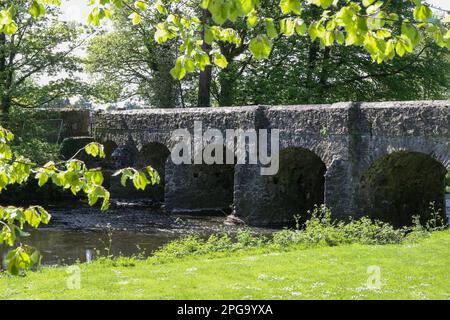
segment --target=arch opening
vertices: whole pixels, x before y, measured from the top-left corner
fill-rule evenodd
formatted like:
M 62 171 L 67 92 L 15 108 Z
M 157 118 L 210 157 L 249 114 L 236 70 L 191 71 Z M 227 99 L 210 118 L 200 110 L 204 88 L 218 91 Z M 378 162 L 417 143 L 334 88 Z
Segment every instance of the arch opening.
M 267 202 L 270 207 L 268 211 L 273 217 L 272 221 L 278 221 L 284 226 L 291 226 L 295 225 L 295 216 L 300 218 L 299 222 L 304 222 L 308 211 L 314 209 L 314 205 L 320 205 L 324 203 L 325 174 L 327 169 L 323 161 L 315 153 L 303 148 L 292 147 L 282 150 L 280 154 L 279 171 L 275 176 L 267 177 L 268 181 L 267 185 L 267 193 L 270 198 Z
M 118 147 L 118 145 L 113 141 L 107 141 L 103 143 L 105 153 L 105 157 L 103 161 L 104 162 L 103 166 L 108 169 L 112 169 L 114 165 L 113 166 L 112 160 L 112 156 L 114 152 Z
M 430 204 L 433 203 L 441 218 L 445 220 L 445 178 L 447 171 L 443 164 L 428 155 L 416 152 L 404 151 L 397 151 L 379 159 L 362 175 L 358 200 L 361 213 L 375 219 L 390 223 L 396 227 L 400 227 L 412 224 L 413 216 L 419 215 L 422 224 L 429 220 L 431 212 Z
M 166 163 L 168 160 L 170 153 L 169 149 L 164 145 L 160 143 L 156 142 L 152 142 L 147 144 L 140 150 L 135 167 L 141 169 L 150 166 L 157 171 L 161 179 L 160 184 L 153 186 L 148 186 L 145 191 L 138 191 L 138 197 L 151 200 L 158 202 L 164 202 L 165 198 L 165 191 Z
M 104 147 L 105 154 L 105 158 L 101 160 L 101 166 L 103 170 L 105 180 L 104 182 L 104 186 L 108 189 L 112 188 L 111 187 L 111 182 L 112 176 L 116 169 L 115 164 L 112 158 L 112 156 L 114 152 L 118 147 L 118 145 L 113 141 L 109 140 L 101 143 Z

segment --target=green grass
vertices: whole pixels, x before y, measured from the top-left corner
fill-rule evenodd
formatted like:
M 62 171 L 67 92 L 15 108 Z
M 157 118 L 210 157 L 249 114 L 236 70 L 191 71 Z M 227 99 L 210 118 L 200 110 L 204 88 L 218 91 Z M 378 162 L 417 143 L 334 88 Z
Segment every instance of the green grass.
M 263 249 L 225 254 L 206 255 L 182 258 L 177 261 L 159 264 L 153 259 L 142 261 L 133 261 L 134 267 L 110 261 L 101 261 L 81 265 L 81 290 L 69 290 L 66 285 L 68 276 L 66 268 L 46 268 L 36 273 L 30 273 L 25 277 L 0 276 L 0 299 L 450 299 L 450 231 L 434 232 L 431 237 L 412 244 L 392 245 L 353 245 L 333 247 L 320 247 L 308 249 L 294 249 L 287 251 L 269 251 Z M 368 289 L 366 284 L 369 276 L 367 270 L 369 266 L 379 266 L 381 270 L 381 289 Z

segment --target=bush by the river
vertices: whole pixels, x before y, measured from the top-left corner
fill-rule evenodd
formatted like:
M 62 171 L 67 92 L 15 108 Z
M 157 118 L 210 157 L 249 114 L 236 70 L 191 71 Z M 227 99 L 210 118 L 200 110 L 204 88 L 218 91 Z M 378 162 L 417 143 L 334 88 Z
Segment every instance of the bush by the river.
M 355 220 L 345 221 L 334 221 L 331 217 L 331 210 L 324 206 L 320 206 L 309 212 L 310 217 L 303 226 L 297 225 L 296 230 L 286 229 L 276 232 L 270 237 L 255 233 L 248 229 L 240 229 L 234 237 L 226 232 L 215 234 L 206 239 L 194 234 L 172 242 L 163 247 L 154 254 L 157 261 L 170 260 L 186 256 L 236 251 L 263 248 L 269 250 L 287 250 L 293 247 L 334 246 L 354 243 L 372 245 L 400 244 L 406 242 L 414 242 L 422 238 L 426 238 L 434 231 L 444 230 L 447 224 L 441 220 L 438 212 L 432 212 L 430 220 L 422 226 L 419 217 L 413 217 L 413 226 L 397 229 L 387 223 L 365 217 Z

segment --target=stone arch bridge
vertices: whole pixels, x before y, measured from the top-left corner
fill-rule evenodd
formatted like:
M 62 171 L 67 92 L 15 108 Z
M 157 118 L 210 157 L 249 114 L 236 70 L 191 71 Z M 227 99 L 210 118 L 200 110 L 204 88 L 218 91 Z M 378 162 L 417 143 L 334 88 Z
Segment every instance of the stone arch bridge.
M 105 144 L 109 154 L 113 156 L 119 151 L 127 153 L 126 161 L 121 165 L 153 165 L 163 177 L 163 185 L 141 193 L 121 190 L 112 182 L 113 195 L 147 198 L 165 202 L 168 212 L 206 213 L 212 211 L 228 214 L 232 212 L 239 218 L 252 225 L 291 225 L 295 214 L 302 216 L 316 204 L 325 203 L 337 218 L 368 214 L 400 225 L 408 223 L 413 214 L 425 215 L 431 201 L 444 210 L 445 175 L 450 169 L 450 101 L 417 101 L 412 102 L 340 103 L 330 105 L 260 106 L 200 109 L 155 109 L 128 111 L 86 113 L 84 119 L 89 122 L 90 134 L 98 141 Z M 194 121 L 202 121 L 203 129 L 280 129 L 280 170 L 276 176 L 261 176 L 260 165 L 173 165 L 169 154 L 175 142 L 171 138 L 174 129 L 185 128 L 193 132 Z

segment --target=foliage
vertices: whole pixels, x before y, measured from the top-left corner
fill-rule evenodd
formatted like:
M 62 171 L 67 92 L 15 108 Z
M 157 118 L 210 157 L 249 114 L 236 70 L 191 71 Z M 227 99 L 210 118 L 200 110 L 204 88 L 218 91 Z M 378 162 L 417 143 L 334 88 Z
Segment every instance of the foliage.
M 205 20 L 201 10 L 186 9 L 179 0 L 162 0 L 149 4 L 145 1 L 137 0 L 132 7 L 128 1 L 116 0 L 103 0 L 94 4 L 87 20 L 94 25 L 99 25 L 102 19 L 111 17 L 111 7 L 126 8 L 131 12 L 130 18 L 133 25 L 139 25 L 148 13 L 160 14 L 162 22 L 158 23 L 154 38 L 159 44 L 178 37 L 182 42 L 180 49 L 181 54 L 172 70 L 172 75 L 180 80 L 196 69 L 203 70 L 212 63 L 209 54 L 216 58 L 212 61 L 219 66 L 225 66 L 225 58 L 219 55 L 217 48 L 218 42 L 227 42 L 239 45 L 243 42 L 234 29 L 224 27 L 227 21 L 234 22 L 242 18 L 250 29 L 257 29 L 259 34 L 250 40 L 249 48 L 256 59 L 268 58 L 272 49 L 273 39 L 279 36 L 274 21 L 279 23 L 279 33 L 287 37 L 297 34 L 302 37 L 306 32 L 313 43 L 317 39 L 322 47 L 330 47 L 335 44 L 351 46 L 362 46 L 372 57 L 373 61 L 379 63 L 393 59 L 395 55 L 402 57 L 407 53 L 411 53 L 426 33 L 431 36 L 440 47 L 450 46 L 449 16 L 442 19 L 433 18 L 431 9 L 420 0 L 407 0 L 414 5 L 413 19 L 406 19 L 398 14 L 390 1 L 376 1 L 372 0 L 352 1 L 312 0 L 308 1 L 292 0 L 280 0 L 280 12 L 275 16 L 264 16 L 260 14 L 260 8 L 266 5 L 266 1 L 254 0 L 210 0 L 192 1 L 193 6 L 209 11 L 212 19 Z M 45 14 L 45 5 L 59 5 L 61 0 L 29 0 L 19 6 L 26 6 L 31 16 L 37 18 Z M 3 18 L 1 22 L 2 31 L 7 34 L 16 34 L 17 26 L 14 16 L 14 6 L 10 5 L 0 11 Z M 313 7 L 317 10 L 319 16 L 307 20 L 302 14 L 304 9 Z M 204 44 L 213 45 L 212 51 L 206 54 Z
M 216 59 L 220 66 L 214 63 L 211 89 L 212 105 L 221 106 L 265 104 L 273 105 L 331 103 L 340 101 L 424 100 L 445 99 L 449 97 L 450 76 L 446 71 L 450 68 L 449 49 L 437 46 L 431 36 L 425 36 L 411 54 L 386 61 L 381 65 L 375 63 L 363 47 L 334 45 L 330 47 L 321 46 L 318 41 L 312 42 L 306 37 L 295 36 L 274 38 L 270 59 L 256 60 L 248 49 L 251 40 L 260 34 L 256 28 L 250 29 L 245 21 L 238 19 L 234 22 L 228 21 L 223 26 L 233 29 L 242 41 L 238 45 L 221 41 L 217 42 L 217 50 L 210 53 L 210 59 Z M 196 93 L 199 86 L 199 74 L 196 69 L 192 74 L 188 73 L 181 83 L 174 82 L 169 71 L 174 63 L 177 68 L 176 73 L 181 72 L 181 59 L 175 64 L 176 49 L 182 45 L 177 37 L 158 46 L 153 37 L 159 17 L 157 12 L 148 12 L 137 27 L 127 22 L 128 16 L 127 8 L 113 10 L 112 19 L 114 30 L 94 37 L 88 48 L 87 69 L 96 79 L 95 96 L 102 101 L 129 99 L 140 99 L 147 105 L 154 105 L 159 107 L 198 106 Z M 413 5 L 408 2 L 395 2 L 390 5 L 403 19 L 413 19 Z M 258 12 L 264 16 L 276 16 L 280 9 L 278 2 L 264 2 Z M 309 6 L 302 9 L 304 19 L 309 21 L 320 16 L 316 6 Z M 194 4 L 190 2 L 183 5 L 184 10 L 195 10 Z M 272 19 L 269 25 L 277 22 Z
M 35 113 L 29 110 L 25 110 L 20 108 L 13 108 L 9 114 L 8 129 L 15 133 L 15 138 L 11 143 L 12 150 L 29 159 L 31 159 L 38 164 L 43 165 L 49 161 L 59 162 L 60 158 L 60 141 L 59 137 L 62 129 L 60 121 L 54 120 L 54 116 L 50 113 L 37 112 Z
M 396 229 L 390 224 L 364 217 L 346 222 L 332 220 L 330 209 L 322 205 L 310 212 L 310 217 L 305 223 L 300 230 L 293 230 L 287 229 L 276 232 L 270 238 L 252 232 L 246 229 L 238 230 L 234 240 L 228 233 L 215 234 L 206 239 L 196 235 L 191 235 L 179 240 L 169 243 L 154 254 L 157 260 L 163 261 L 176 259 L 185 256 L 197 255 L 253 249 L 274 247 L 279 249 L 286 250 L 294 246 L 310 247 L 315 246 L 333 246 L 351 244 L 377 245 L 398 244 L 405 242 L 411 242 L 429 236 L 431 232 L 445 230 L 442 221 L 438 221 L 439 213 L 432 215 L 430 220 L 424 225 L 420 225 L 420 220 L 415 219 L 414 227 Z
M 43 167 L 16 152 L 13 152 L 10 145 L 14 138 L 13 134 L 0 126 L 0 192 L 12 185 L 22 185 L 30 179 L 36 179 L 40 187 L 51 183 L 65 190 L 69 190 L 74 194 L 83 193 L 87 195 L 89 201 L 89 205 L 93 206 L 102 198 L 101 210 L 106 211 L 109 206 L 110 194 L 103 186 L 104 179 L 101 170 L 88 168 L 84 162 L 74 158 L 84 150 L 89 156 L 101 158 L 105 157 L 104 147 L 97 143 L 91 143 L 82 149 L 69 160 L 60 162 L 49 161 Z M 20 242 L 20 238 L 27 235 L 23 231 L 25 227 L 37 228 L 42 224 L 47 224 L 52 216 L 41 206 L 32 206 L 27 208 L 10 207 L 0 207 L 0 243 L 12 247 L 18 244 L 16 248 L 10 251 L 6 258 L 9 273 L 16 275 L 22 270 L 29 269 L 39 261 L 39 254 L 36 249 L 24 245 Z M 144 189 L 147 185 L 158 183 L 159 179 L 157 174 L 152 168 L 147 168 L 146 173 L 133 169 L 134 179 L 138 181 L 139 188 Z M 124 174 L 127 178 L 131 177 L 126 170 Z
M 129 101 L 133 99 L 138 99 L 146 105 L 171 108 L 180 106 L 180 88 L 178 82 L 171 77 L 170 70 L 175 62 L 177 49 L 177 41 L 169 41 L 163 45 L 159 45 L 154 41 L 155 26 L 157 22 L 156 17 L 149 15 L 138 27 L 127 23 L 129 13 L 124 9 L 115 9 L 112 18 L 113 31 L 105 32 L 95 36 L 91 39 L 87 48 L 87 56 L 85 60 L 86 70 L 95 80 L 93 95 L 100 101 L 110 103 L 121 101 Z
M 407 53 L 412 53 L 424 34 L 431 34 L 440 47 L 450 46 L 449 32 L 445 26 L 446 20 L 433 19 L 431 10 L 419 0 L 410 1 L 415 5 L 412 19 L 406 19 L 398 14 L 389 1 L 363 1 L 362 5 L 356 1 L 342 1 L 321 0 L 305 2 L 297 0 L 281 0 L 280 5 L 282 15 L 277 17 L 281 34 L 287 37 L 297 34 L 304 37 L 306 30 L 312 42 L 319 40 L 321 46 L 330 47 L 335 44 L 351 46 L 362 46 L 377 63 L 393 59 L 395 55 L 402 57 Z M 184 44 L 179 48 L 183 55 L 179 58 L 174 75 L 179 79 L 183 78 L 186 72 L 191 72 L 190 64 L 202 70 L 209 62 L 204 58 L 204 52 L 201 45 L 203 41 L 212 45 L 217 41 L 242 45 L 242 40 L 234 29 L 222 27 L 228 21 L 234 22 L 243 17 L 250 29 L 257 29 L 260 33 L 250 40 L 249 48 L 255 59 L 265 59 L 269 57 L 273 46 L 273 40 L 279 37 L 272 17 L 265 17 L 260 14 L 260 8 L 268 4 L 264 1 L 247 1 L 241 0 L 227 1 L 205 0 L 199 6 L 210 11 L 214 25 L 208 25 L 199 17 L 177 14 L 178 1 L 169 1 L 167 8 L 161 8 L 161 2 L 155 8 L 167 19 L 158 25 L 158 31 L 154 38 L 159 42 L 164 42 L 171 38 L 180 37 Z M 316 8 L 320 13 L 318 17 L 303 17 L 303 10 L 311 7 Z M 200 37 L 199 29 L 205 29 L 204 38 Z
M 275 43 L 269 60 L 255 61 L 249 55 L 232 60 L 228 68 L 217 73 L 213 94 L 221 106 L 262 104 L 275 105 L 335 103 L 341 101 L 376 101 L 449 99 L 450 76 L 446 71 L 450 68 L 449 49 L 441 48 L 426 39 L 411 54 L 401 58 L 397 57 L 380 65 L 374 63 L 361 47 L 337 46 L 322 48 L 316 43 L 311 43 L 295 36 L 288 39 L 281 38 Z
M 6 119 L 11 108 L 18 107 L 27 108 L 48 106 L 64 97 L 68 97 L 86 91 L 86 86 L 74 74 L 81 71 L 80 60 L 72 53 L 84 43 L 79 39 L 84 29 L 77 24 L 58 21 L 59 10 L 55 8 L 47 8 L 45 17 L 36 20 L 30 12 L 34 7 L 26 1 L 8 1 L 2 1 L 1 7 L 10 7 L 7 11 L 14 21 L 14 33 L 9 33 L 10 28 L 3 29 L 0 35 L 0 94 L 2 111 Z M 43 77 L 44 81 L 37 81 Z M 5 18 L 4 23 L 10 18 Z

